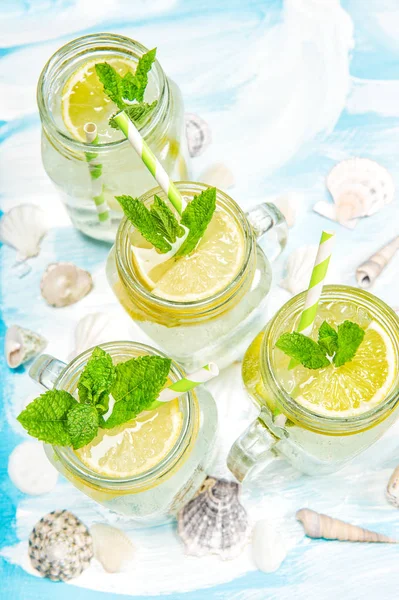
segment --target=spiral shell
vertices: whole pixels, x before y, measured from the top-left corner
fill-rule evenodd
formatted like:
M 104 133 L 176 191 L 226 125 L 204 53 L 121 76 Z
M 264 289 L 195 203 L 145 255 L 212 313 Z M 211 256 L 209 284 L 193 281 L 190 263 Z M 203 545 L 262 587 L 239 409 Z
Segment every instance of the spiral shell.
M 47 344 L 47 341 L 40 335 L 28 329 L 25 329 L 17 325 L 12 325 L 7 331 L 5 339 L 5 354 L 8 366 L 14 369 L 27 362 L 43 351 Z
M 366 289 L 372 286 L 377 278 L 399 249 L 399 235 L 374 254 L 365 262 L 360 265 L 356 271 L 356 278 L 358 283 L 362 288 Z
M 187 142 L 190 156 L 195 157 L 199 156 L 204 152 L 211 142 L 211 131 L 209 126 L 202 118 L 195 114 L 187 113 L 185 116 L 186 132 Z

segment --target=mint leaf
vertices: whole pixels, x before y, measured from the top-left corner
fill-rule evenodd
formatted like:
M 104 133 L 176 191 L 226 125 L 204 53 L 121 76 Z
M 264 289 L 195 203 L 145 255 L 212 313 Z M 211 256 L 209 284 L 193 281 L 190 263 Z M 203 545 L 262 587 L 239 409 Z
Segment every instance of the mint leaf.
M 93 440 L 97 434 L 99 423 L 99 416 L 95 407 L 88 404 L 81 404 L 77 403 L 67 414 L 67 428 L 72 446 L 74 449 L 78 449 L 84 446 Z
M 146 87 L 148 83 L 148 74 L 151 69 L 156 57 L 156 47 L 142 56 L 139 61 L 134 75 L 134 79 L 137 89 L 135 98 L 139 103 L 143 100 Z
M 365 332 L 359 325 L 347 320 L 338 326 L 338 348 L 333 360 L 335 366 L 339 367 L 352 360 L 364 338 Z
M 169 242 L 174 243 L 177 237 L 182 237 L 184 234 L 184 228 L 179 225 L 179 223 L 173 213 L 163 200 L 156 195 L 154 195 L 154 201 L 150 210 L 151 214 L 157 223 L 159 230 Z
M 329 356 L 333 356 L 338 348 L 338 335 L 334 328 L 327 323 L 325 320 L 321 325 L 318 332 L 318 344 L 326 351 Z
M 312 339 L 298 332 L 283 333 L 276 343 L 276 347 L 283 351 L 287 355 L 296 360 L 308 369 L 317 369 L 329 366 L 330 362 L 327 358 L 323 349 Z
M 132 198 L 131 196 L 124 195 L 115 197 L 120 204 L 124 213 L 131 223 L 136 227 L 143 237 L 162 253 L 170 251 L 172 247 L 164 237 L 163 233 L 159 229 L 157 221 L 153 217 L 151 213 L 143 203 L 136 198 Z
M 103 85 L 104 93 L 117 105 L 120 110 L 124 109 L 125 104 L 123 100 L 124 86 L 123 79 L 108 63 L 104 62 L 105 63 L 97 63 L 95 66 L 96 73 L 100 81 Z
M 199 195 L 194 197 L 192 201 L 189 202 L 182 215 L 181 224 L 190 229 L 187 237 L 175 256 L 181 256 L 189 254 L 194 250 L 211 220 L 216 207 L 216 188 L 208 188 Z
M 112 413 L 104 425 L 105 428 L 111 428 L 126 422 L 134 418 L 141 412 L 150 406 L 157 398 L 167 379 L 171 364 L 171 360 L 157 356 L 142 356 L 123 363 L 119 363 L 116 367 L 116 379 L 111 391 L 113 397 L 115 401 Z
M 93 352 L 83 371 L 80 376 L 78 384 L 79 398 L 82 403 L 93 404 L 104 404 L 104 407 L 108 402 L 109 393 L 116 376 L 116 372 L 110 355 L 99 347 L 96 347 Z
M 144 102 L 131 105 L 132 106 L 125 106 L 124 110 L 130 120 L 137 125 L 143 125 L 145 121 L 147 121 L 149 116 L 152 112 L 157 104 L 157 101 L 155 101 L 150 104 Z M 119 114 L 119 111 L 110 118 L 109 122 L 110 126 L 116 129 L 120 129 L 116 122 L 115 119 L 116 114 Z
M 73 396 L 66 391 L 58 390 L 50 390 L 41 395 L 28 405 L 20 414 L 17 418 L 18 420 L 30 435 L 46 443 L 63 446 L 70 445 L 71 441 L 67 427 L 67 414 L 77 403 Z

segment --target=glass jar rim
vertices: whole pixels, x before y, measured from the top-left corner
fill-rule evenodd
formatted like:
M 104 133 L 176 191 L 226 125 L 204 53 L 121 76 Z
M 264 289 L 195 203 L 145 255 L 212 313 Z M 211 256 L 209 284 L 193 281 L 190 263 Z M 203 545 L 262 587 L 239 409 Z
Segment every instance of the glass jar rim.
M 245 255 L 240 269 L 230 283 L 220 291 L 204 299 L 182 302 L 173 301 L 156 296 L 143 286 L 138 279 L 133 277 L 129 265 L 127 242 L 129 232 L 135 228 L 125 216 L 122 220 L 117 231 L 115 245 L 115 256 L 118 271 L 124 284 L 160 310 L 172 306 L 182 310 L 186 309 L 206 312 L 209 307 L 221 306 L 227 298 L 228 302 L 238 294 L 241 288 L 240 284 L 244 279 L 250 265 L 255 243 L 254 233 L 244 212 L 238 204 L 227 194 L 216 188 L 217 194 L 217 201 L 221 202 L 224 207 L 231 211 L 241 227 L 245 244 Z M 211 187 L 208 184 L 188 181 L 173 182 L 183 194 L 197 194 Z M 145 203 L 149 203 L 153 198 L 155 194 L 161 197 L 165 197 L 164 191 L 158 186 L 141 195 L 140 200 Z
M 120 478 L 103 475 L 87 467 L 70 447 L 53 446 L 56 457 L 62 461 L 63 465 L 75 475 L 100 487 L 124 489 L 134 486 L 139 487 L 150 480 L 157 480 L 171 470 L 179 460 L 188 446 L 187 439 L 192 429 L 194 406 L 194 395 L 190 391 L 179 397 L 180 408 L 183 414 L 183 423 L 179 436 L 170 452 L 155 466 L 139 475 Z M 99 345 L 102 349 L 114 356 L 118 354 L 129 354 L 129 350 L 137 356 L 137 353 L 168 358 L 164 353 L 157 349 L 142 343 L 129 341 L 107 342 Z M 80 373 L 92 353 L 94 348 L 90 348 L 73 359 L 62 372 L 55 383 L 54 388 L 64 388 L 65 384 Z M 182 368 L 172 360 L 169 375 L 173 381 L 183 378 L 185 374 Z
M 399 373 L 396 374 L 396 378 L 389 393 L 384 400 L 374 407 L 358 415 L 343 417 L 330 417 L 311 410 L 296 402 L 283 388 L 279 382 L 274 371 L 271 356 L 271 341 L 283 323 L 292 315 L 293 311 L 298 310 L 304 305 L 306 290 L 290 299 L 274 316 L 266 327 L 260 353 L 261 374 L 263 382 L 271 391 L 294 421 L 312 430 L 322 433 L 341 435 L 361 431 L 383 418 L 388 411 L 392 410 L 399 400 Z M 374 315 L 377 313 L 379 318 L 390 328 L 396 327 L 399 332 L 399 317 L 387 304 L 369 292 L 349 285 L 325 285 L 322 292 L 321 299 L 342 300 L 354 299 L 361 305 Z M 399 357 L 399 336 L 396 336 L 396 356 Z M 345 431 L 338 431 L 343 426 L 345 427 Z
M 42 70 L 37 85 L 37 102 L 41 119 L 45 129 L 50 131 L 51 135 L 57 139 L 64 145 L 77 152 L 87 152 L 87 148 L 91 144 L 74 139 L 58 127 L 52 116 L 52 111 L 48 105 L 49 93 L 45 91 L 46 82 L 57 73 L 58 69 L 63 68 L 69 61 L 65 57 L 74 58 L 79 50 L 89 52 L 101 45 L 105 47 L 111 45 L 116 52 L 120 53 L 124 50 L 132 55 L 134 49 L 134 54 L 138 59 L 149 50 L 137 41 L 122 35 L 102 32 L 78 37 L 72 40 L 58 49 L 49 59 Z M 151 71 L 160 85 L 160 93 L 157 104 L 152 114 L 152 118 L 141 127 L 138 127 L 143 138 L 148 139 L 164 116 L 169 102 L 169 87 L 167 78 L 157 59 L 153 63 Z M 129 143 L 125 137 L 118 140 L 100 144 L 96 146 L 96 153 L 100 154 Z

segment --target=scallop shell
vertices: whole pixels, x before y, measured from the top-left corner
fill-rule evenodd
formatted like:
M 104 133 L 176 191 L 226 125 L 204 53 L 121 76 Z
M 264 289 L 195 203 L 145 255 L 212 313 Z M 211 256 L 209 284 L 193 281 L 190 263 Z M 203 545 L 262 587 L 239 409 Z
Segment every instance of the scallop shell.
M 33 567 L 43 576 L 55 581 L 66 581 L 78 576 L 82 571 L 88 567 L 93 556 L 93 543 L 91 535 L 85 525 L 74 515 L 65 509 L 61 511 L 54 511 L 46 515 L 36 524 L 29 537 L 29 556 Z
M 185 116 L 186 134 L 190 157 L 196 157 L 201 155 L 211 143 L 212 139 L 209 125 L 201 118 L 195 114 L 188 113 Z
M 127 566 L 131 563 L 134 555 L 134 547 L 129 537 L 119 529 L 107 524 L 101 523 L 96 523 L 91 527 L 90 532 L 93 540 L 94 556 L 102 565 L 105 570 L 110 573 L 115 573 L 125 571 Z
M 112 341 L 113 337 L 111 330 L 112 319 L 106 313 L 91 313 L 80 319 L 76 326 L 74 336 L 74 348 L 69 357 L 70 361 L 71 360 L 84 351 L 105 342 Z
M 399 466 L 396 467 L 391 476 L 388 483 L 386 493 L 387 498 L 391 504 L 392 504 L 399 509 Z
M 229 559 L 238 555 L 248 541 L 250 534 L 250 528 L 246 511 L 240 503 L 238 498 L 239 494 L 239 484 L 221 479 L 216 479 L 208 477 L 205 481 L 200 491 L 178 514 L 178 532 L 185 545 L 187 553 L 197 556 L 201 556 L 211 553 L 220 555 L 224 559 Z
M 51 306 L 58 307 L 64 307 L 76 303 L 90 292 L 93 286 L 92 278 L 89 272 L 83 270 L 71 263 L 65 262 L 60 263 L 53 263 L 48 266 L 41 279 L 41 292 L 43 297 Z
M 338 223 L 337 208 L 334 203 L 323 201 L 319 201 L 313 206 L 313 210 L 320 215 L 333 221 Z M 360 219 L 353 218 L 352 219 L 340 222 L 340 224 L 352 230 L 355 228 L 359 220 Z
M 17 260 L 21 261 L 36 256 L 40 250 L 40 241 L 49 229 L 46 223 L 46 215 L 43 210 L 33 204 L 23 204 L 13 208 L 4 215 L 0 221 L 0 241 L 14 248 L 18 251 Z
M 392 240 L 386 245 L 374 254 L 365 262 L 360 265 L 356 271 L 356 278 L 360 287 L 366 289 L 372 286 L 377 278 L 388 264 L 399 249 L 399 235 L 396 238 Z
M 317 252 L 317 246 L 302 246 L 291 253 L 288 259 L 286 268 L 287 272 L 286 277 L 279 285 L 294 295 L 295 295 L 307 289 L 309 284 L 311 275 L 315 261 Z
M 327 177 L 326 183 L 336 205 L 338 222 L 344 222 L 354 218 L 369 216 L 376 213 L 387 204 L 393 201 L 394 193 L 394 185 L 392 177 L 386 169 L 374 161 L 363 158 L 352 158 L 338 163 L 331 171 Z
M 235 180 L 234 176 L 232 172 L 227 166 L 222 163 L 218 163 L 211 166 L 204 171 L 202 173 L 199 178 L 200 181 L 217 188 L 223 190 L 228 189 L 235 186 Z
M 287 555 L 287 546 L 282 536 L 274 526 L 272 522 L 268 520 L 260 520 L 255 524 L 252 535 L 252 555 L 257 568 L 265 573 L 269 573 L 277 571 Z
M 288 227 L 291 228 L 295 225 L 298 215 L 303 205 L 303 197 L 301 194 L 294 192 L 289 192 L 285 194 L 278 197 L 273 201 L 274 203 L 283 215 L 285 217 Z
M 8 465 L 8 474 L 12 482 L 21 492 L 34 496 L 42 495 L 51 491 L 56 485 L 58 478 L 58 472 L 52 465 L 47 457 L 42 444 L 36 441 L 24 441 L 14 448 L 9 458 Z
M 296 512 L 296 519 L 302 523 L 307 536 L 317 539 L 322 538 L 332 540 L 359 542 L 398 543 L 397 541 L 389 537 L 348 523 L 308 509 L 302 509 Z
M 11 368 L 16 368 L 30 360 L 38 354 L 43 351 L 47 344 L 47 341 L 40 335 L 28 329 L 25 329 L 17 325 L 12 325 L 7 331 L 5 339 L 5 354 L 8 366 Z

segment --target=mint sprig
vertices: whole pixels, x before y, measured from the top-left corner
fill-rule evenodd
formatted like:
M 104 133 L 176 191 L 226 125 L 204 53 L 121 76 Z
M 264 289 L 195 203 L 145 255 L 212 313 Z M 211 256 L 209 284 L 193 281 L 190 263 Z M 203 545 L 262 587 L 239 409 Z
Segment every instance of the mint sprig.
M 30 435 L 46 443 L 62 446 L 72 446 L 75 450 L 85 446 L 95 438 L 99 428 L 109 429 L 133 419 L 144 410 L 148 409 L 155 401 L 166 382 L 170 368 L 170 359 L 154 356 L 145 356 L 132 359 L 114 366 L 110 355 L 98 347 L 95 348 L 80 377 L 77 385 L 79 401 L 68 392 L 63 390 L 51 390 L 41 395 L 28 405 L 18 416 L 18 420 Z M 103 416 L 108 410 L 110 394 L 115 402 L 110 417 L 105 421 Z
M 321 325 L 318 332 L 318 342 L 298 332 L 286 333 L 282 334 L 276 343 L 276 347 L 305 367 L 309 369 L 318 369 L 327 367 L 334 363 L 337 368 L 352 360 L 364 338 L 365 332 L 360 326 L 353 322 L 346 320 L 338 326 L 337 331 L 329 324 L 325 320 Z M 328 357 L 332 358 L 331 362 Z
M 187 237 L 177 252 L 177 256 L 181 256 L 189 254 L 193 251 L 204 234 L 211 220 L 216 207 L 216 188 L 209 188 L 198 195 L 194 197 L 192 201 L 188 203 L 182 215 L 181 222 L 183 226 L 187 227 L 189 231 Z

